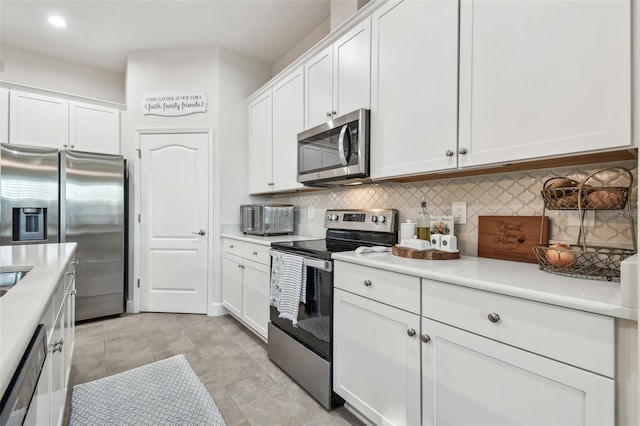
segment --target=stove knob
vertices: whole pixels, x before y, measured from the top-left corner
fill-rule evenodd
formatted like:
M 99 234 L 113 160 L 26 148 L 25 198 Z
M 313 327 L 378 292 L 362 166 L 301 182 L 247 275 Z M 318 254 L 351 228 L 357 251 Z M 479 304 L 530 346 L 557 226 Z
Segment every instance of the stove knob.
M 378 221 L 378 217 L 374 215 L 372 215 L 371 220 L 372 222 L 376 223 Z
M 382 215 L 380 216 L 379 217 L 379 221 L 380 223 L 384 223 L 386 221 L 386 217 Z
M 327 215 L 326 218 L 327 220 L 331 221 L 332 215 Z
M 338 220 L 338 216 L 334 214 L 331 214 L 327 216 L 327 219 L 330 221 L 334 221 Z

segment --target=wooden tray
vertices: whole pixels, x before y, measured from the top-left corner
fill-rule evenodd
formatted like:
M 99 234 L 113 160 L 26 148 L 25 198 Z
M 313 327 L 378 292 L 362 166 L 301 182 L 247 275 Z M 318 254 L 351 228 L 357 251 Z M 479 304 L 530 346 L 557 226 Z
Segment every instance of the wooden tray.
M 392 254 L 397 256 L 416 259 L 435 260 L 441 260 L 460 259 L 459 251 L 455 253 L 438 250 L 423 251 L 419 251 L 414 249 L 397 246 L 392 246 Z
M 479 216 L 478 237 L 478 256 L 482 257 L 530 263 L 539 263 L 532 247 L 538 244 L 548 244 L 548 218 L 540 216 Z M 541 222 L 543 226 L 541 237 Z

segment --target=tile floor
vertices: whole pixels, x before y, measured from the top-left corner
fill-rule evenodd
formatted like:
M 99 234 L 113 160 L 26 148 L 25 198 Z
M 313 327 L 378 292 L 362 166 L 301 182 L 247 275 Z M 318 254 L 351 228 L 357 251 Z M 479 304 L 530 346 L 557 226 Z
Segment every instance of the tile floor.
M 343 407 L 329 413 L 268 359 L 265 344 L 237 321 L 229 316 L 213 317 L 201 315 L 150 313 L 142 313 L 85 323 L 77 325 L 70 381 L 70 386 L 94 380 L 179 354 L 185 354 L 191 365 L 209 391 L 221 411 L 228 426 L 245 425 L 314 425 L 363 425 L 360 421 Z M 65 420 L 67 425 L 71 391 L 69 392 Z

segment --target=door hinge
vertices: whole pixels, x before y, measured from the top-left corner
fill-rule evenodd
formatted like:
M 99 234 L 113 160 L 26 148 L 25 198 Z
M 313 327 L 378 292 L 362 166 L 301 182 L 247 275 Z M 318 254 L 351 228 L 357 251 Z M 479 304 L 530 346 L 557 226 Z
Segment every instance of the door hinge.
M 137 282 L 137 287 L 140 288 L 140 280 L 138 277 Z
M 138 223 L 141 223 L 141 216 L 142 215 L 138 214 Z
M 139 159 L 141 159 L 141 149 L 136 149 L 137 153 Z

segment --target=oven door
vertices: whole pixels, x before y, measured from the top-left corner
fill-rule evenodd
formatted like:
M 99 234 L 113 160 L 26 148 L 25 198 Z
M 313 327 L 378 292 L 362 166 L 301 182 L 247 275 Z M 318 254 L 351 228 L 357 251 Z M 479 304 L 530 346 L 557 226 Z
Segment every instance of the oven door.
M 298 134 L 298 182 L 310 185 L 348 178 L 365 178 L 369 176 L 368 146 L 369 120 L 369 110 L 360 109 L 352 113 L 337 118 L 321 125 Z
M 285 333 L 290 336 L 315 353 L 328 361 L 331 360 L 332 347 L 331 343 L 332 329 L 333 265 L 332 261 L 303 257 L 303 266 L 306 270 L 306 290 L 300 299 L 305 301 L 300 301 L 296 325 L 289 319 L 281 318 L 277 307 L 270 305 L 270 319 L 273 324 Z M 272 251 L 272 266 L 273 264 L 273 256 L 276 251 Z

